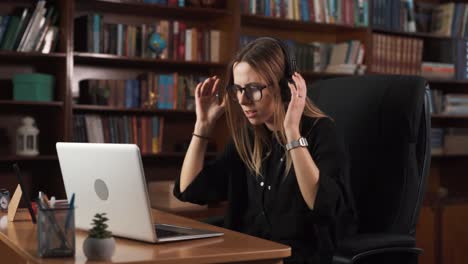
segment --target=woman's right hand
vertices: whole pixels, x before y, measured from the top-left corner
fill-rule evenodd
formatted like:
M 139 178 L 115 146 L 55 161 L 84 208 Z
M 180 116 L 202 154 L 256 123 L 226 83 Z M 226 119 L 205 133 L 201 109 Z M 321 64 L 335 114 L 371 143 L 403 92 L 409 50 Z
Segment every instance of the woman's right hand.
M 220 79 L 215 76 L 211 77 L 206 79 L 205 81 L 198 84 L 195 89 L 195 93 L 196 115 L 197 120 L 195 131 L 209 137 L 209 135 L 217 120 L 221 117 L 224 112 L 224 100 L 220 105 L 216 96 L 218 92 Z

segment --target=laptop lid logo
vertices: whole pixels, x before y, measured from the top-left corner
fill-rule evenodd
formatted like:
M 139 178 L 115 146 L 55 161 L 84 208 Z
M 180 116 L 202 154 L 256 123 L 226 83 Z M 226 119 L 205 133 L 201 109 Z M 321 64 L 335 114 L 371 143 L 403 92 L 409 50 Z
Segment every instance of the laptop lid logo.
M 94 188 L 96 193 L 99 198 L 104 201 L 108 200 L 109 194 L 108 188 L 106 184 L 103 180 L 99 179 L 97 179 L 96 181 L 95 179 Z

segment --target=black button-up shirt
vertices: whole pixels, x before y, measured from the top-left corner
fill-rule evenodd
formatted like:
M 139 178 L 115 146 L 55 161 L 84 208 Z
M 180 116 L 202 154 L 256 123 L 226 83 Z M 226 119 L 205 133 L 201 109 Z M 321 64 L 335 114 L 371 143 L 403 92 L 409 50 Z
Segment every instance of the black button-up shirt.
M 330 119 L 326 118 L 317 119 L 303 116 L 301 130 L 301 135 L 307 138 L 309 145 L 308 149 L 320 172 L 318 191 L 313 209 L 308 208 L 301 194 L 293 167 L 288 174 L 284 176 L 285 160 L 281 160 L 285 153 L 284 148 L 273 139 L 271 143 L 272 151 L 262 164 L 262 177 L 256 176 L 249 171 L 238 155 L 233 143 L 228 144 L 223 154 L 216 160 L 206 165 L 184 192 L 180 193 L 179 180 L 177 177 L 174 191 L 174 195 L 183 201 L 188 201 L 200 204 L 224 200 L 229 200 L 229 205 L 225 219 L 225 227 L 234 230 L 292 246 L 292 256 L 284 261 L 288 263 L 330 263 L 333 252 L 339 239 L 354 232 L 355 227 L 354 214 L 349 202 L 348 192 L 343 180 L 348 169 L 346 157 L 342 143 L 336 136 L 334 124 Z

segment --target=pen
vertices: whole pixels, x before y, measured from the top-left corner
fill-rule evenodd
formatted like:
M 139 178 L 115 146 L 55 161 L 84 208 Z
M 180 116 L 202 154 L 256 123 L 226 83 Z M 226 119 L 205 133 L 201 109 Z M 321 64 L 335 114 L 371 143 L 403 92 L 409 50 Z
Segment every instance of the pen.
M 50 207 L 50 202 L 47 195 L 44 193 L 43 192 L 42 198 L 45 204 L 50 208 L 51 206 Z
M 56 199 L 55 196 L 52 196 L 49 202 L 50 207 L 52 208 L 56 207 L 55 206 Z
M 72 212 L 74 209 L 75 193 L 73 193 L 70 200 L 69 206 L 66 217 L 65 228 L 65 236 L 67 236 L 69 227 L 71 220 Z

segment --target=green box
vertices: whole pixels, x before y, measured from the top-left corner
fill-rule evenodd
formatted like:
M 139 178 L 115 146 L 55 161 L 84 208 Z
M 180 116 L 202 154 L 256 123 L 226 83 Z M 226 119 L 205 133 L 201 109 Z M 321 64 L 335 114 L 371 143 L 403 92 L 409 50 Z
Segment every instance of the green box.
M 24 74 L 15 74 L 13 78 L 13 99 L 19 101 L 53 101 L 53 91 L 55 80 L 54 76 L 48 74 L 32 73 L 28 73 Z

